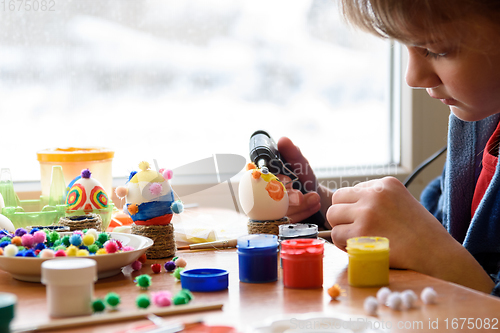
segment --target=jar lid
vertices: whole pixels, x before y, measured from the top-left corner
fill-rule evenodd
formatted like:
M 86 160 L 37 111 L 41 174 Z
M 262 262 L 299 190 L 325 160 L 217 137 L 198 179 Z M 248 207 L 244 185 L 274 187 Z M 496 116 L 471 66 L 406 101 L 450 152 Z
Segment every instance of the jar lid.
M 253 235 L 242 236 L 238 238 L 237 245 L 237 249 L 258 249 L 277 248 L 278 244 L 278 240 L 276 235 L 266 234 L 251 234 Z
M 191 291 L 198 292 L 205 292 L 218 291 L 223 290 L 228 288 L 228 274 L 229 274 L 226 270 L 218 269 L 202 268 L 200 269 L 194 269 L 183 271 L 180 274 L 181 285 L 183 289 L 187 289 Z
M 56 148 L 48 149 L 37 152 L 37 158 L 39 162 L 83 162 L 105 160 L 114 158 L 114 151 L 106 148 L 96 147 L 90 148 L 68 147 L 66 148 Z
M 42 262 L 41 282 L 45 284 L 66 285 L 64 286 L 92 283 L 97 280 L 97 264 L 95 260 L 87 258 L 57 258 Z
M 346 250 L 350 253 L 374 253 L 385 252 L 389 250 L 389 240 L 384 237 L 354 237 L 356 238 L 351 238 L 347 240 L 347 245 Z
M 298 224 L 283 224 L 279 226 L 279 239 L 302 238 L 316 238 L 318 234 L 318 225 L 313 224 L 296 223 Z
M 9 323 L 14 317 L 14 309 L 17 299 L 15 295 L 10 293 L 0 293 L 0 322 L 5 323 Z
M 293 239 L 285 240 L 281 242 L 281 252 L 284 253 L 297 255 L 304 254 L 314 254 L 312 255 L 322 254 L 324 250 L 324 245 L 325 241 L 323 239 L 303 238 Z

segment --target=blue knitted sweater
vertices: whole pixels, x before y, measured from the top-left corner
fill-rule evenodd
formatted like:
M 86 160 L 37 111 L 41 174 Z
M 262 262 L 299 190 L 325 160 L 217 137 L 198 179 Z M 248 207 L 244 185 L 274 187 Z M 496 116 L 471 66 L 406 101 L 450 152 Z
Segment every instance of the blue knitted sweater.
M 421 202 L 443 225 L 454 238 L 461 243 L 476 259 L 497 284 L 491 293 L 500 297 L 500 166 L 497 165 L 496 171 L 472 219 L 471 218 L 471 207 L 475 186 L 481 170 L 483 151 L 488 140 L 494 131 L 500 119 L 500 113 L 476 122 L 465 122 L 451 114 L 449 120 L 447 160 L 442 175 L 431 182 L 422 193 Z

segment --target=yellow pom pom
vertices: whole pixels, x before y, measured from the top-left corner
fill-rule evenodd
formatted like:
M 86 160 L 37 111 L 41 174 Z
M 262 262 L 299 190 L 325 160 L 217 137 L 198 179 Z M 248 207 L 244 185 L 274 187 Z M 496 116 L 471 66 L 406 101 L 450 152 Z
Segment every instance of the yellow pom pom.
M 83 256 L 88 256 L 89 254 L 89 252 L 88 251 L 84 249 L 81 249 L 77 251 L 76 256 L 80 257 Z
M 76 246 L 72 245 L 70 245 L 66 250 L 66 255 L 69 256 L 76 256 L 78 251 L 78 248 Z
M 91 234 L 86 234 L 83 238 L 83 243 L 85 246 L 89 246 L 95 243 L 95 237 Z
M 139 163 L 139 169 L 142 169 L 140 170 L 145 171 L 149 169 L 150 167 L 149 163 L 147 161 L 143 161 Z
M 96 255 L 99 255 L 108 254 L 106 250 L 107 249 L 102 248 L 100 249 L 96 252 Z

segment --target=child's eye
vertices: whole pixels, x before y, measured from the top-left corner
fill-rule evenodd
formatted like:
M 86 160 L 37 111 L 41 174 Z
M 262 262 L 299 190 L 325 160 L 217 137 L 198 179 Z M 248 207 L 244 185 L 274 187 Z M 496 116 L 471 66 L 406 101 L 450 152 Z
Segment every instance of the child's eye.
M 444 57 L 448 54 L 446 52 L 440 53 L 431 52 L 430 50 L 426 49 L 424 49 L 424 56 L 426 57 L 437 58 Z

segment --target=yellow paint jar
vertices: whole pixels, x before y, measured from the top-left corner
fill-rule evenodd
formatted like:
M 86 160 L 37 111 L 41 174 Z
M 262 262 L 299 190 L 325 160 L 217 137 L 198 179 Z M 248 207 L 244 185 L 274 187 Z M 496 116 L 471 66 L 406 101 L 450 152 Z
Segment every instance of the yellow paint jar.
M 347 240 L 347 251 L 349 259 L 348 268 L 348 282 L 350 286 L 357 287 L 373 287 L 389 285 L 389 239 L 382 237 L 358 237 L 356 238 L 351 238 Z

